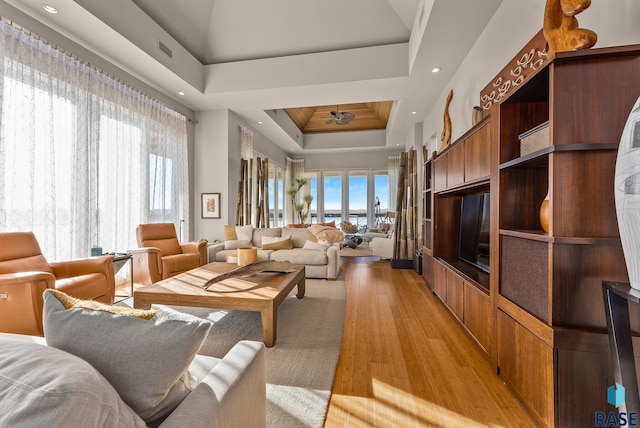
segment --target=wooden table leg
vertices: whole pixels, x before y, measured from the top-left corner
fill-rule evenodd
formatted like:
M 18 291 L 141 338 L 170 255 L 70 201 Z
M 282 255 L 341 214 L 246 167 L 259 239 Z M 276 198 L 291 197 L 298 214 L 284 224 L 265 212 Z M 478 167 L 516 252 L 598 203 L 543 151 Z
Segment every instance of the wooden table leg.
M 306 278 L 304 277 L 302 277 L 297 286 L 298 288 L 298 292 L 296 296 L 298 299 L 302 299 L 304 297 L 306 289 Z
M 144 301 L 138 297 L 134 295 L 133 306 L 136 309 L 142 309 L 147 310 L 151 309 L 151 303 L 148 303 Z
M 272 347 L 275 343 L 277 336 L 277 309 L 274 305 L 274 303 L 272 300 L 269 305 L 265 307 L 261 310 L 261 318 L 263 331 L 264 341 L 266 347 Z

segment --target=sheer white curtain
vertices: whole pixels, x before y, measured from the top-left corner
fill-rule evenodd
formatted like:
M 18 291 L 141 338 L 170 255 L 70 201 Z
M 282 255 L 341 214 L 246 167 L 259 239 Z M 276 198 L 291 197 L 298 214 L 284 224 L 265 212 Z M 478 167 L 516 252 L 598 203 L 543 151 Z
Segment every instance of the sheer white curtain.
M 121 251 L 136 247 L 135 226 L 148 222 L 173 222 L 180 234 L 180 222 L 184 219 L 183 236 L 188 236 L 189 198 L 187 168 L 186 118 L 47 43 L 3 21 L 0 29 L 0 231 L 34 231 L 46 257 L 53 260 L 89 256 L 91 246 L 101 246 L 104 251 Z
M 388 156 L 388 184 L 389 188 L 388 195 L 388 211 L 396 211 L 396 202 L 399 170 L 400 166 L 401 158 L 398 154 L 394 156 Z
M 287 157 L 286 160 L 285 181 L 284 186 L 284 206 L 285 224 L 294 223 L 293 207 L 291 205 L 291 197 L 288 193 L 288 190 L 292 188 L 297 178 L 302 178 L 304 175 L 304 159 L 291 159 Z M 300 202 L 302 196 L 298 195 L 297 196 L 299 200 L 296 202 Z

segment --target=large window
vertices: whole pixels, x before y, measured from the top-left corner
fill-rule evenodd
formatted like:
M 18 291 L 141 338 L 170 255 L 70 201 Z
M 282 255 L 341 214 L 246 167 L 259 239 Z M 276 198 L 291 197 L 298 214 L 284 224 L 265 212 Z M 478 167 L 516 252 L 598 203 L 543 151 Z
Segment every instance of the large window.
M 188 225 L 182 227 L 182 220 L 188 220 L 189 196 L 188 192 L 186 118 L 103 73 L 11 25 L 3 20 L 0 24 L 0 92 L 2 99 L 0 116 L 0 231 L 34 231 L 47 259 L 66 259 L 88 256 L 92 246 L 101 246 L 105 252 L 123 251 L 136 246 L 135 228 L 138 224 L 158 221 L 175 223 L 177 229 L 188 234 Z
M 374 178 L 374 187 L 375 199 L 374 203 L 375 217 L 375 222 L 376 226 L 379 225 L 389 209 L 388 203 L 389 195 L 389 186 L 388 173 L 386 172 L 376 171 Z
M 367 227 L 367 172 L 355 171 L 357 172 L 349 172 L 349 186 L 348 190 L 349 198 L 349 217 L 348 221 L 352 224 L 357 225 L 359 230 Z
M 327 222 L 335 221 L 337 226 L 342 220 L 342 174 L 339 172 L 326 172 L 324 175 L 324 185 L 323 189 L 324 197 L 324 221 Z

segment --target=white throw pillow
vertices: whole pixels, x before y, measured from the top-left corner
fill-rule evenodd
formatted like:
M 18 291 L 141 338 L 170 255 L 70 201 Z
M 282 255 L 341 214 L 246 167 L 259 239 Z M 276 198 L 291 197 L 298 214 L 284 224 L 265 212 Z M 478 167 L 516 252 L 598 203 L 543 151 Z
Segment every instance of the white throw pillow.
M 250 241 L 252 240 L 253 232 L 253 226 L 251 225 L 246 225 L 244 226 L 236 226 L 236 231 L 237 239 L 239 240 L 246 241 Z
M 311 241 L 307 240 L 304 245 L 303 248 L 304 249 L 312 250 L 325 251 L 331 246 L 331 243 L 327 241 L 320 240 L 316 242 Z
M 115 389 L 123 400 L 149 425 L 157 425 L 172 412 L 197 384 L 186 369 L 202 345 L 211 327 L 211 322 L 186 314 L 158 311 L 148 319 L 105 311 L 119 308 L 94 302 L 78 301 L 87 306 L 104 306 L 104 310 L 89 309 L 84 307 L 65 307 L 72 298 L 57 290 L 45 290 L 44 295 L 43 323 L 45 336 L 48 345 L 76 355 L 89 363 L 101 373 Z

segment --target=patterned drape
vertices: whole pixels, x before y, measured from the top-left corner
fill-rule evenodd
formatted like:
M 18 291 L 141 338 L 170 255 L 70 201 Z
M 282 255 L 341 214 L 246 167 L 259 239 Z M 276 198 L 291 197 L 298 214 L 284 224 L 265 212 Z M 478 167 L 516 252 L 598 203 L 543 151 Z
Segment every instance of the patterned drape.
M 135 229 L 139 223 L 173 222 L 185 237 L 189 236 L 189 200 L 186 117 L 32 35 L 2 20 L 0 29 L 0 231 L 34 231 L 46 257 L 52 259 L 66 259 L 89 256 L 92 246 L 101 246 L 106 253 L 136 248 Z M 181 229 L 181 220 L 186 220 Z

